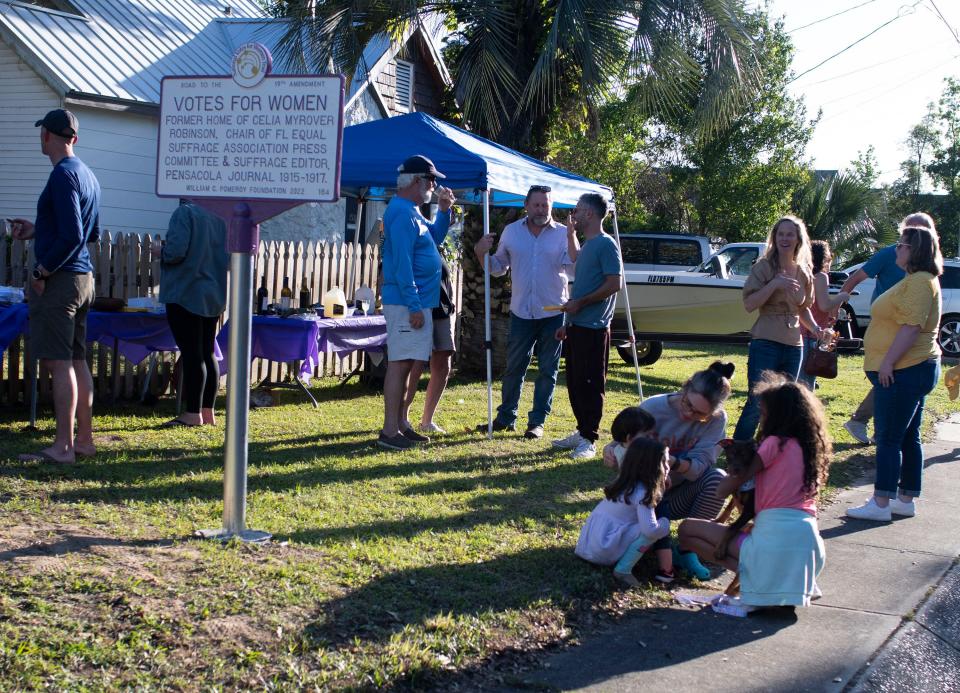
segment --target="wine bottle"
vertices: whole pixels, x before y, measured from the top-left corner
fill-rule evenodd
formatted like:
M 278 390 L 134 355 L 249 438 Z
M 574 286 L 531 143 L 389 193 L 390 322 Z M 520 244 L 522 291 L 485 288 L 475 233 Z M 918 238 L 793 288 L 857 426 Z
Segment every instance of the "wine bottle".
M 308 310 L 311 304 L 311 297 L 309 289 L 309 281 L 306 271 L 304 274 L 299 293 L 299 309 Z
M 290 310 L 292 306 L 293 293 L 289 285 L 289 277 L 285 276 L 283 280 L 283 285 L 280 296 L 281 297 L 280 302 L 281 310 L 285 312 Z
M 268 293 L 266 283 L 266 275 L 262 279 L 261 285 L 257 292 L 256 312 L 260 315 L 266 315 L 268 303 Z

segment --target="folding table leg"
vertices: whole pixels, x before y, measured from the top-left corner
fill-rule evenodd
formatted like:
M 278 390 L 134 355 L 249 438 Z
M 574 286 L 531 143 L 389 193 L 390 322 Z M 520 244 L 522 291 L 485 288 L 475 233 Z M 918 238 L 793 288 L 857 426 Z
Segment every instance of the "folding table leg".
M 141 390 L 141 394 L 140 401 L 143 402 L 149 392 L 153 372 L 156 365 L 156 352 L 151 352 L 149 358 L 148 364 L 143 384 Z
M 304 393 L 305 393 L 312 403 L 314 408 L 319 408 L 318 404 L 316 400 L 312 394 L 299 377 L 295 375 L 294 377 L 294 381 Z

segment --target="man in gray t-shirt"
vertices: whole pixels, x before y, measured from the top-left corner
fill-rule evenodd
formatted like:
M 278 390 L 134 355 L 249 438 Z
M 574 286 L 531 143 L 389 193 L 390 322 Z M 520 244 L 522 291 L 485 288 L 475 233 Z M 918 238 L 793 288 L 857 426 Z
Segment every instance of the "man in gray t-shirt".
M 610 336 L 609 328 L 613 315 L 616 293 L 621 289 L 623 268 L 619 249 L 614 239 L 603 232 L 602 223 L 607 213 L 607 203 L 600 194 L 589 193 L 580 197 L 571 219 L 585 239 L 578 255 L 571 298 L 563 307 L 567 323 L 557 331 L 557 339 L 566 339 L 566 377 L 568 393 L 577 423 L 577 431 L 566 438 L 553 441 L 555 447 L 571 449 L 573 459 L 592 458 L 596 453 L 595 442 L 598 438 L 604 403 L 606 374 L 609 356 Z

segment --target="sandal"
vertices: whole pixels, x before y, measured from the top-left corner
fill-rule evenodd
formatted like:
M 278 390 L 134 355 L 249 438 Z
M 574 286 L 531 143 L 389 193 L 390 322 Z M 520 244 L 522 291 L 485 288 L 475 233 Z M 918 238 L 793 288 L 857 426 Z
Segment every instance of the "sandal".
M 174 418 L 160 425 L 160 428 L 166 428 L 189 427 L 198 427 L 203 424 L 190 424 L 183 421 L 178 418 Z
M 66 465 L 72 464 L 75 462 L 69 460 L 65 461 L 57 459 L 44 450 L 41 450 L 35 453 L 26 453 L 18 455 L 17 460 L 23 462 L 29 462 L 33 461 Z

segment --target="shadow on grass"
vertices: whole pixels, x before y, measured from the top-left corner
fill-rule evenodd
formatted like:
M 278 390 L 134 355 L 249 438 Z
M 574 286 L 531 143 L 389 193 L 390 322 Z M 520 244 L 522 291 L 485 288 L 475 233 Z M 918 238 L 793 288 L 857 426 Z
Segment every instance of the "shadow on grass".
M 318 435 L 284 442 L 285 446 L 298 443 L 301 447 L 276 449 L 274 441 L 250 444 L 249 492 L 282 492 L 295 488 L 305 488 L 406 477 L 415 479 L 419 476 L 449 472 L 478 474 L 468 485 L 482 485 L 485 479 L 497 479 L 490 487 L 518 486 L 517 475 L 537 485 L 536 494 L 546 489 L 552 496 L 582 489 L 583 477 L 575 473 L 576 463 L 568 463 L 570 482 L 561 489 L 553 487 L 541 488 L 537 477 L 527 469 L 516 470 L 519 464 L 537 465 L 556 456 L 557 451 L 545 450 L 515 457 L 477 456 L 471 448 L 464 447 L 464 456 L 422 459 L 406 455 L 379 455 L 370 441 L 317 444 Z M 0 467 L 0 474 L 41 481 L 58 480 L 97 482 L 93 485 L 48 492 L 50 499 L 59 502 L 89 502 L 121 504 L 130 500 L 153 501 L 192 499 L 212 501 L 223 497 L 223 481 L 218 473 L 224 465 L 220 451 L 205 450 L 200 453 L 186 448 L 165 449 L 162 457 L 141 458 L 135 461 L 118 459 L 111 463 L 104 459 L 84 461 L 65 467 L 35 463 L 13 463 Z M 356 458 L 370 453 L 370 464 L 356 464 Z M 277 466 L 298 465 L 297 469 L 276 472 Z M 443 493 L 443 483 L 425 491 Z M 488 501 L 495 505 L 503 500 L 491 496 Z M 466 445 L 474 441 L 464 440 L 454 445 Z M 210 478 L 200 478 L 198 474 L 215 474 Z M 521 482 L 519 492 L 526 492 Z
M 395 571 L 378 576 L 341 598 L 325 602 L 303 630 L 311 648 L 337 646 L 358 639 L 373 642 L 385 642 L 409 625 L 433 629 L 430 620 L 439 617 L 477 617 L 492 611 L 501 613 L 512 610 L 523 610 L 535 604 L 553 604 L 569 617 L 580 605 L 578 600 L 593 602 L 609 593 L 611 579 L 607 571 L 596 570 L 575 558 L 569 547 L 528 550 L 474 563 L 449 563 Z
M 592 607 L 611 592 L 610 570 L 592 567 L 575 558 L 568 549 L 551 548 L 525 551 L 482 562 L 438 565 L 386 573 L 339 599 L 325 603 L 304 628 L 302 638 L 310 649 L 384 644 L 410 627 L 426 633 L 426 638 L 459 639 L 453 629 L 472 629 L 472 618 L 498 613 L 507 619 L 524 617 L 509 615 L 534 609 L 556 627 L 541 644 L 562 642 L 561 629 L 592 628 Z M 709 610 L 699 612 L 676 608 L 649 608 L 634 610 L 626 621 L 616 624 L 615 630 L 591 634 L 575 649 L 553 661 L 551 667 L 563 666 L 563 688 L 578 688 L 630 672 L 652 671 L 766 638 L 797 621 L 795 613 L 759 612 L 744 620 L 720 616 Z M 485 660 L 475 668 L 453 672 L 411 671 L 406 683 L 429 682 L 431 687 L 477 677 L 484 679 L 496 672 L 500 660 L 513 660 L 514 651 Z M 403 636 L 414 647 L 416 630 Z M 555 675 L 550 684 L 559 685 Z
M 122 540 L 109 537 L 74 534 L 68 532 L 54 543 L 40 542 L 21 547 L 0 552 L 0 562 L 14 562 L 19 559 L 26 559 L 53 556 L 59 556 L 71 553 L 84 552 L 93 547 L 117 547 L 158 548 L 172 546 L 173 542 L 169 540 Z
M 535 654 L 507 652 L 468 669 L 434 674 L 429 679 L 430 688 L 449 689 L 461 686 L 468 690 L 484 690 L 492 681 L 501 682 L 495 689 L 543 691 L 584 689 L 593 686 L 606 690 L 629 689 L 640 684 L 640 690 L 657 688 L 649 680 L 645 687 L 636 679 L 619 678 L 648 672 L 663 675 L 660 670 L 761 641 L 796 623 L 800 618 L 793 612 L 777 610 L 756 611 L 747 618 L 733 618 L 717 614 L 708 609 L 697 611 L 663 607 L 633 611 L 611 628 L 587 635 L 578 645 L 551 655 L 548 664 L 536 661 Z M 517 654 L 526 654 L 525 658 L 533 670 L 521 675 L 515 674 Z M 710 672 L 704 667 L 705 682 L 709 680 Z

